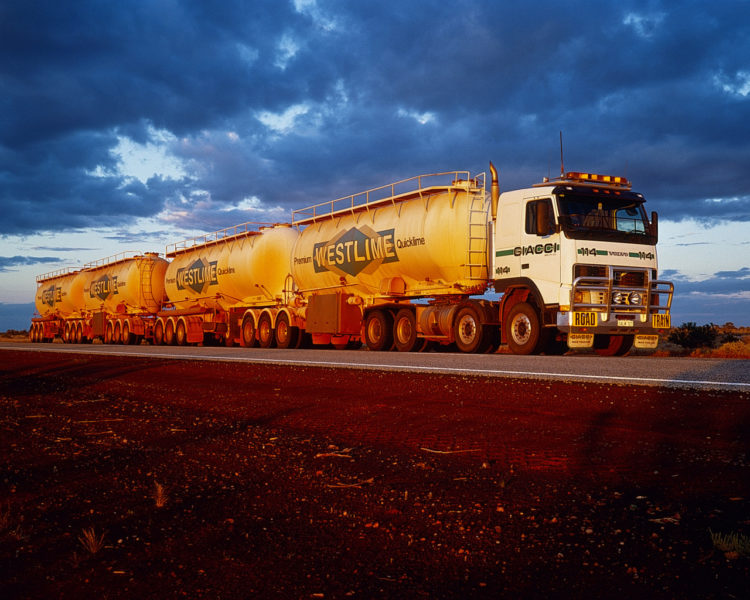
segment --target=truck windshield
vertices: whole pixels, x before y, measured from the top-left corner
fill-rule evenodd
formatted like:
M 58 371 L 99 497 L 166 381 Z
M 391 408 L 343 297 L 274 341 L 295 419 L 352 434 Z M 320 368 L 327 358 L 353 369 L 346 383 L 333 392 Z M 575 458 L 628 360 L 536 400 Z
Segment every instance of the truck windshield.
M 639 197 L 632 198 L 624 197 L 606 197 L 568 192 L 564 194 L 558 194 L 561 227 L 568 237 L 578 239 L 603 240 L 645 244 L 656 243 L 650 233 L 650 229 L 643 206 L 643 199 Z

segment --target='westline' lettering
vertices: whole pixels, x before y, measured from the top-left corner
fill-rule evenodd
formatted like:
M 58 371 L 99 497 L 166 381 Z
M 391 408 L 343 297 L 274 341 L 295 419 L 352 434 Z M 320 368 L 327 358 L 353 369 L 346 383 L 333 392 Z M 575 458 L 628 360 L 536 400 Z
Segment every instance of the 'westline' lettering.
M 198 288 L 202 287 L 205 283 L 214 284 L 218 283 L 217 274 L 217 262 L 214 261 L 207 264 L 195 263 L 189 267 L 178 270 L 176 275 L 177 279 L 177 285 L 178 289 L 184 289 L 185 287 Z
M 374 260 L 392 258 L 396 257 L 393 232 L 371 238 L 355 239 L 327 245 L 323 244 L 314 248 L 314 263 L 317 269 L 324 269 L 330 266 L 339 266 L 347 264 L 363 262 L 369 263 Z

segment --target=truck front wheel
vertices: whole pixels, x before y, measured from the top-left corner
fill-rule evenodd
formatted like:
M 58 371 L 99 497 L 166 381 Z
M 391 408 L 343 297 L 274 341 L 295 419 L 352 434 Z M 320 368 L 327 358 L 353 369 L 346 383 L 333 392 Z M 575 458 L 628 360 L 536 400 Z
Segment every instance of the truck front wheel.
M 540 353 L 543 339 L 539 316 L 535 308 L 529 304 L 522 302 L 512 307 L 508 315 L 505 326 L 508 345 L 514 354 L 525 355 Z

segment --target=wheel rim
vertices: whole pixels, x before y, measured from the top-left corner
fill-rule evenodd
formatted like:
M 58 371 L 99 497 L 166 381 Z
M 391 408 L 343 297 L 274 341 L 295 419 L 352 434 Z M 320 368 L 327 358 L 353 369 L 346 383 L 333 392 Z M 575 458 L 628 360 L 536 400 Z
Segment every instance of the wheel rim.
M 251 319 L 247 318 L 243 323 L 242 332 L 242 339 L 246 347 L 250 347 L 254 342 L 255 332 L 255 328 L 253 323 Z
M 520 346 L 527 344 L 531 338 L 532 326 L 528 316 L 524 314 L 518 314 L 513 318 L 511 329 L 511 334 L 514 342 Z
M 277 324 L 277 336 L 280 343 L 284 343 L 288 342 L 289 334 L 289 327 L 287 323 L 282 319 Z
M 258 331 L 258 334 L 262 343 L 266 344 L 270 341 L 271 337 L 271 322 L 267 319 L 263 319 L 260 323 L 260 327 Z
M 378 344 L 382 340 L 383 336 L 383 329 L 382 325 L 378 319 L 373 318 L 368 322 L 367 329 L 368 338 L 375 344 Z
M 399 319 L 396 329 L 396 333 L 399 343 L 403 344 L 407 343 L 410 339 L 413 333 L 413 328 L 411 323 L 408 318 L 404 317 L 404 318 Z
M 457 329 L 458 336 L 461 342 L 465 345 L 470 345 L 475 339 L 477 332 L 477 324 L 473 317 L 467 314 L 462 317 L 459 321 Z

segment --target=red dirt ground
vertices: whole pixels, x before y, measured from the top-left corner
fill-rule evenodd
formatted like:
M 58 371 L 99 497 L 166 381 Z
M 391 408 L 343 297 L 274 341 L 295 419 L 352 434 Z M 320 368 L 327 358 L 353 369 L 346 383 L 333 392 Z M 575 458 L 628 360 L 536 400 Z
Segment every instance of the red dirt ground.
M 0 598 L 462 598 L 537 597 L 742 598 L 748 591 L 750 560 L 745 553 L 715 546 L 711 533 L 748 535 L 750 528 L 750 398 L 749 394 L 314 368 L 301 368 L 26 352 L 2 352 L 0 370 Z M 79 538 L 91 527 L 103 544 L 96 553 L 89 552 Z M 157 506 L 156 483 L 166 489 L 166 504 Z

